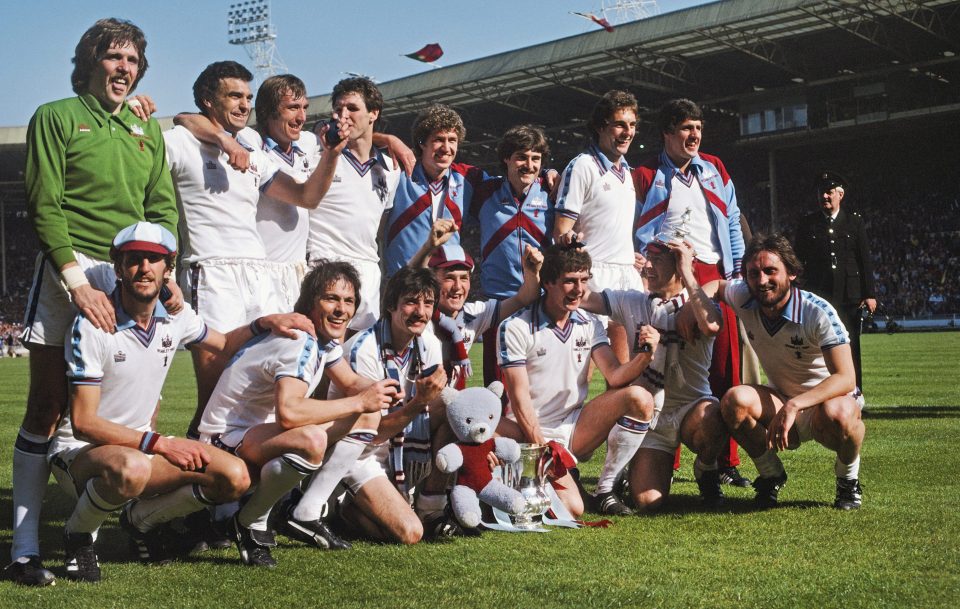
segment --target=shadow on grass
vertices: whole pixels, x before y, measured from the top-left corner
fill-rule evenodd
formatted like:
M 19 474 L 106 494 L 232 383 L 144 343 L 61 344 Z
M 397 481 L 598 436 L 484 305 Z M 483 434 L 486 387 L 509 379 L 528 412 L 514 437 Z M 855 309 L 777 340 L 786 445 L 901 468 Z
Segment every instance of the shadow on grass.
M 49 484 L 43 506 L 39 530 L 41 554 L 47 567 L 59 578 L 66 577 L 63 565 L 63 522 L 69 517 L 75 503 L 55 484 Z M 129 538 L 120 528 L 116 520 L 118 513 L 114 513 L 101 527 L 96 543 L 98 557 L 101 563 L 131 563 L 138 562 L 136 555 L 130 545 Z M 239 560 L 234 549 L 224 551 L 207 551 L 179 557 L 177 562 L 192 563 L 226 564 L 235 563 Z M 3 520 L 0 529 L 0 566 L 6 564 L 12 542 L 12 532 L 9 520 Z M 10 488 L 0 488 L 0 514 L 13 514 L 12 492 Z
M 960 418 L 960 406 L 914 406 L 892 407 L 888 406 L 880 407 L 867 406 L 863 411 L 863 417 L 866 419 L 885 419 L 928 418 Z

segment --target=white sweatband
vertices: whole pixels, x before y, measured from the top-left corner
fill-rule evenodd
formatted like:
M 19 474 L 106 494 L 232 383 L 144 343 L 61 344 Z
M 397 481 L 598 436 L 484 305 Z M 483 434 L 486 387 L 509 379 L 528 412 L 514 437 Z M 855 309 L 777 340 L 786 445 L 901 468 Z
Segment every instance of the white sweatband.
M 83 270 L 80 266 L 76 265 L 61 270 L 60 272 L 62 279 L 68 290 L 72 290 L 83 285 L 89 285 L 89 282 Z

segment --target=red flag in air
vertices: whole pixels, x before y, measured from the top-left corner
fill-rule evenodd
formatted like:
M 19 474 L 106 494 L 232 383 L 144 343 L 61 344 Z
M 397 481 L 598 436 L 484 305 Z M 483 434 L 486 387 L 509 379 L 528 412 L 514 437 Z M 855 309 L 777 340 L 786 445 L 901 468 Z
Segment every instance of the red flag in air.
M 583 17 L 584 18 L 590 20 L 604 28 L 608 32 L 613 32 L 614 28 L 605 18 L 599 17 L 591 13 L 572 12 L 572 14 Z
M 422 49 L 421 49 L 413 53 L 407 54 L 405 56 L 418 61 L 426 63 L 430 63 L 435 61 L 443 55 L 443 51 L 439 44 L 435 43 L 425 45 Z

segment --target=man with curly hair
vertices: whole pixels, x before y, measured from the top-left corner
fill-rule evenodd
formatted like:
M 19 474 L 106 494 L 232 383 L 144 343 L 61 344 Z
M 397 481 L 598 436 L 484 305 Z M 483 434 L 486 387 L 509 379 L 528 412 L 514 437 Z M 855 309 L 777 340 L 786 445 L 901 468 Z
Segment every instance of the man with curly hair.
M 177 210 L 159 125 L 155 120 L 140 120 L 125 101 L 147 71 L 146 40 L 139 26 L 113 18 L 99 20 L 85 32 L 76 47 L 71 83 L 77 96 L 41 105 L 28 126 L 25 180 L 28 209 L 43 250 L 38 256 L 24 327 L 23 343 L 30 351 L 30 387 L 26 412 L 15 444 L 13 460 L 13 524 L 12 563 L 4 570 L 4 577 L 22 585 L 53 584 L 55 576 L 40 563 L 38 532 L 40 511 L 50 471 L 45 456 L 58 420 L 67 405 L 66 367 L 63 350 L 65 334 L 78 310 L 96 327 L 112 332 L 117 320 L 109 295 L 116 279 L 109 257 L 110 242 L 121 228 L 145 219 L 176 231 Z M 175 311 L 180 305 L 179 290 L 172 286 L 177 296 L 163 304 Z
M 460 115 L 447 105 L 434 104 L 421 112 L 415 120 L 412 129 L 413 148 L 418 160 L 411 176 L 401 178 L 385 228 L 385 271 L 388 278 L 405 266 L 426 240 L 433 224 L 438 219 L 451 219 L 460 228 L 476 189 L 480 183 L 490 177 L 479 168 L 455 162 L 459 144 L 466 138 L 466 130 Z M 460 245 L 459 233 L 452 237 L 451 244 Z

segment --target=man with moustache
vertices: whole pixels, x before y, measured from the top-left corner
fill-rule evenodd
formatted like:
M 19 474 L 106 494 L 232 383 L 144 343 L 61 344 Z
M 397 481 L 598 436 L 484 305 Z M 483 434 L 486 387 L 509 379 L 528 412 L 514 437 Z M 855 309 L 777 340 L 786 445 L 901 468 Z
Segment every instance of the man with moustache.
M 401 390 L 397 400 L 384 409 L 376 437 L 343 480 L 348 495 L 340 507 L 340 516 L 362 536 L 382 541 L 406 544 L 416 544 L 423 536 L 423 525 L 411 507 L 411 498 L 417 486 L 430 471 L 431 449 L 431 409 L 439 406 L 438 396 L 448 380 L 442 364 L 441 345 L 435 336 L 425 333 L 438 298 L 439 286 L 434 273 L 427 269 L 403 267 L 385 285 L 380 318 L 373 326 L 352 337 L 344 346 L 350 365 L 357 374 L 376 381 L 391 379 L 399 383 Z M 331 398 L 342 395 L 342 390 L 333 384 L 329 394 Z
M 109 257 L 110 242 L 120 229 L 143 219 L 157 223 L 175 232 L 178 213 L 159 126 L 155 120 L 140 120 L 124 101 L 147 72 L 146 41 L 143 32 L 131 22 L 111 18 L 99 20 L 83 34 L 76 47 L 71 84 L 78 96 L 42 105 L 28 125 L 25 179 L 28 209 L 43 250 L 38 258 L 24 326 L 23 343 L 30 351 L 30 384 L 26 412 L 13 449 L 13 525 L 12 562 L 4 571 L 4 577 L 22 585 L 51 585 L 56 579 L 40 562 L 38 531 L 40 511 L 50 471 L 45 456 L 60 414 L 67 406 L 66 366 L 63 356 L 64 335 L 78 310 L 95 326 L 111 332 L 117 320 L 109 296 L 116 278 Z M 174 311 L 181 307 L 180 291 L 171 283 L 175 296 L 164 304 Z
M 336 484 L 375 435 L 382 408 L 390 404 L 399 391 L 394 379 L 377 382 L 358 376 L 343 358 L 341 342 L 356 307 L 360 291 L 358 274 L 350 264 L 337 261 L 321 261 L 306 275 L 294 311 L 310 317 L 316 331 L 316 338 L 299 330 L 295 340 L 276 340 L 270 335 L 250 341 L 225 369 L 204 412 L 199 428 L 203 439 L 245 460 L 257 487 L 230 521 L 229 531 L 240 552 L 242 560 L 248 566 L 271 568 L 277 566 L 269 548 L 276 544 L 268 520 L 275 503 L 311 474 L 329 474 Z M 318 513 L 284 507 L 282 531 L 293 538 L 321 547 L 349 548 L 326 528 Z M 323 377 L 328 377 L 344 398 L 322 401 L 311 397 Z M 315 479 L 307 486 L 307 494 L 318 491 Z
M 70 344 L 65 350 L 71 387 L 70 410 L 61 422 L 48 455 L 57 480 L 66 493 L 77 501 L 64 529 L 66 576 L 76 581 L 99 582 L 100 569 L 93 538 L 110 513 L 124 507 L 120 522 L 141 562 L 162 563 L 172 558 L 162 524 L 208 505 L 236 500 L 250 484 L 243 463 L 225 452 L 193 441 L 157 434 L 154 426 L 161 389 L 178 345 L 232 355 L 252 337 L 269 328 L 287 338 L 295 327 L 313 329 L 309 319 L 293 314 L 264 316 L 225 335 L 209 328 L 189 307 L 173 315 L 159 303 L 161 289 L 172 272 L 176 251 L 175 237 L 166 229 L 154 223 L 139 222 L 118 232 L 110 253 L 118 283 L 111 296 L 118 322 L 114 334 L 97 328 L 82 314 L 77 316 L 69 332 Z
M 634 171 L 637 199 L 636 241 L 640 254 L 667 227 L 684 232 L 682 238 L 691 243 L 697 254 L 694 265 L 697 281 L 703 284 L 715 279 L 739 276 L 744 244 L 734 186 L 720 158 L 700 152 L 704 113 L 695 102 L 687 99 L 673 99 L 660 108 L 658 122 L 663 148 L 659 156 L 641 165 Z M 710 382 L 714 395 L 719 398 L 731 387 L 740 383 L 740 362 L 738 328 L 733 312 L 725 304 L 721 304 L 724 320 L 723 327 L 714 340 Z M 736 443 L 731 439 L 729 449 L 720 456 L 721 478 L 725 483 L 743 487 L 751 483 L 738 472 L 739 459 Z M 679 448 L 675 460 L 675 469 L 679 467 Z M 670 240 L 674 235 L 664 235 L 664 239 Z
M 437 336 L 442 343 L 443 362 L 448 378 L 448 384 L 457 389 L 466 389 L 469 370 L 469 352 L 477 337 L 497 328 L 502 320 L 535 301 L 540 294 L 539 271 L 543 258 L 541 252 L 530 244 L 525 245 L 522 274 L 523 282 L 515 294 L 503 300 L 494 298 L 467 302 L 471 289 L 471 273 L 474 268 L 473 258 L 460 246 L 446 243 L 456 229 L 450 220 L 441 219 L 435 222 L 430 238 L 410 263 L 411 269 L 425 265 L 434 272 L 439 285 L 439 296 L 433 320 L 426 333 Z M 447 499 L 446 489 L 449 476 L 432 467 L 416 498 L 416 511 L 424 522 L 427 536 L 432 537 L 456 533 L 454 529 L 456 521 L 451 514 L 444 515 Z M 442 446 L 457 440 L 441 412 L 431 412 L 431 445 Z M 488 350 L 494 352 L 494 337 Z M 455 364 L 462 361 L 468 362 L 466 366 Z M 447 517 L 442 521 L 438 520 L 442 515 Z
M 637 130 L 637 101 L 633 95 L 624 91 L 610 90 L 598 101 L 587 124 L 590 140 L 587 150 L 570 161 L 563 173 L 557 197 L 556 214 L 553 230 L 554 241 L 564 246 L 577 241 L 584 242 L 593 262 L 590 290 L 597 291 L 605 289 L 640 289 L 643 285 L 635 265 L 632 230 L 636 203 L 634 186 L 625 157 Z M 625 329 L 614 322 L 607 327 L 613 352 L 622 363 L 628 360 L 629 352 Z
M 836 496 L 833 507 L 843 510 L 858 509 L 862 502 L 862 490 L 859 482 L 860 452 L 865 432 L 860 407 L 855 399 L 856 381 L 848 334 L 835 310 L 827 301 L 812 293 L 799 289 L 793 284 L 804 268 L 786 238 L 777 234 L 754 237 L 743 256 L 746 280 L 719 281 L 716 295 L 733 308 L 747 330 L 747 335 L 768 378 L 768 385 L 740 385 L 729 390 L 720 401 L 722 418 L 730 432 L 753 459 L 759 474 L 753 485 L 756 491 L 755 503 L 760 509 L 777 506 L 779 492 L 787 482 L 787 475 L 777 452 L 799 447 L 802 442 L 812 439 L 835 452 Z
M 327 148 L 310 177 L 301 182 L 280 170 L 280 166 L 261 146 L 260 135 L 246 127 L 252 95 L 248 86 L 253 74 L 233 60 L 208 64 L 194 83 L 194 100 L 201 112 L 213 125 L 221 138 L 233 139 L 250 152 L 250 165 L 245 173 L 233 168 L 218 146 L 203 142 L 183 126 L 176 126 L 165 134 L 167 154 L 180 209 L 180 235 L 183 240 L 181 282 L 188 302 L 215 329 L 231 328 L 250 321 L 263 313 L 279 310 L 280 305 L 266 276 L 269 271 L 264 244 L 257 229 L 256 212 L 261 193 L 286 204 L 311 208 L 317 205 L 331 183 L 337 159 L 346 142 Z M 198 405 L 187 434 L 194 436 L 204 407 L 226 363 L 215 355 L 194 352 L 193 360 L 198 386 Z

